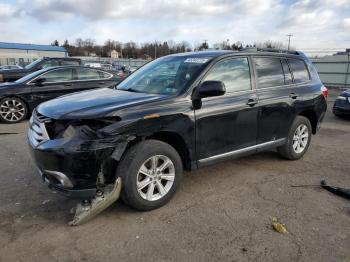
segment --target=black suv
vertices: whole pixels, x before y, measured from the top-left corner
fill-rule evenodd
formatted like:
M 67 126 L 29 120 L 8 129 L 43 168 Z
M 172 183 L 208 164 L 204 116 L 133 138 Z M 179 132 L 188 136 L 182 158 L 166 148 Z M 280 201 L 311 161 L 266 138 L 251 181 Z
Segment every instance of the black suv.
M 15 81 L 30 73 L 49 67 L 59 66 L 74 65 L 81 65 L 82 63 L 81 59 L 73 58 L 61 58 L 45 57 L 40 59 L 36 60 L 22 69 L 12 69 L 0 70 L 0 82 L 10 82 Z
M 173 196 L 181 181 L 183 170 L 191 170 L 223 160 L 275 148 L 285 158 L 295 160 L 303 156 L 310 145 L 311 135 L 316 133 L 326 112 L 326 89 L 321 82 L 314 67 L 302 52 L 267 51 L 255 49 L 235 52 L 229 51 L 211 51 L 177 54 L 160 58 L 147 64 L 128 77 L 113 89 L 98 89 L 61 97 L 41 104 L 32 116 L 28 133 L 31 152 L 43 178 L 51 187 L 72 197 L 92 198 L 118 177 L 122 178 L 122 199 L 131 206 L 140 210 L 150 210 L 162 206 Z

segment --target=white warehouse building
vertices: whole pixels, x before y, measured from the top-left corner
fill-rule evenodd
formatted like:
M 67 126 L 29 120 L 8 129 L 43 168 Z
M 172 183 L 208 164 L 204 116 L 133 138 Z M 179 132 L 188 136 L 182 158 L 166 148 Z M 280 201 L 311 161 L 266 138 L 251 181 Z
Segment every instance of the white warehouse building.
M 21 65 L 25 65 L 30 63 L 40 58 L 47 57 L 67 57 L 68 55 L 67 50 L 64 48 L 59 46 L 45 45 L 26 44 L 14 43 L 10 43 L 0 42 L 0 65 L 14 65 L 16 64 Z

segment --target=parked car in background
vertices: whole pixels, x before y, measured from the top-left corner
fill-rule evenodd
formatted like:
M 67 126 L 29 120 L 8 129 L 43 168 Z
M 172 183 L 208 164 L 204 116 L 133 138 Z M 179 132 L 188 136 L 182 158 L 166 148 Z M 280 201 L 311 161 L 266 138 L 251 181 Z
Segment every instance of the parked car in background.
M 333 111 L 334 115 L 339 116 L 350 116 L 350 89 L 348 89 L 344 91 L 336 98 L 333 108 Z
M 18 69 L 22 69 L 24 68 L 18 65 L 3 65 L 5 66 L 0 66 L 0 70 L 5 70 Z
M 298 160 L 308 151 L 312 135 L 316 134 L 325 115 L 327 90 L 320 81 L 316 69 L 303 53 L 295 51 L 269 51 L 256 49 L 237 52 L 225 51 L 190 52 L 162 57 L 146 64 L 123 81 L 114 89 L 101 89 L 83 92 L 62 97 L 43 103 L 33 112 L 28 136 L 31 152 L 42 177 L 51 187 L 72 197 L 93 198 L 118 177 L 122 178 L 122 200 L 137 210 L 150 210 L 160 207 L 169 201 L 180 185 L 183 170 L 191 170 L 220 161 L 255 153 L 264 150 L 276 148 L 285 159 Z
M 100 68 L 107 71 L 115 71 L 115 70 L 112 64 L 107 64 L 95 62 L 86 62 L 85 61 L 84 66 L 89 67 L 96 68 Z
M 112 64 L 101 64 L 102 68 L 105 70 L 110 71 L 114 71 L 114 68 Z
M 63 67 L 52 67 L 40 70 L 24 77 L 14 82 L 8 82 L 0 85 L 0 120 L 7 123 L 16 123 L 22 121 L 36 106 L 45 101 L 67 94 L 84 90 L 98 88 L 113 87 L 122 80 L 121 78 L 109 72 L 103 70 L 76 66 L 67 66 Z
M 45 57 L 43 58 L 35 61 L 23 68 L 22 69 L 0 70 L 0 82 L 11 82 L 21 78 L 26 75 L 45 68 L 50 67 L 58 66 L 75 65 L 81 65 L 81 59 L 71 58 L 59 58 Z
M 84 65 L 86 67 L 98 68 L 102 68 L 102 64 L 97 62 L 85 62 Z

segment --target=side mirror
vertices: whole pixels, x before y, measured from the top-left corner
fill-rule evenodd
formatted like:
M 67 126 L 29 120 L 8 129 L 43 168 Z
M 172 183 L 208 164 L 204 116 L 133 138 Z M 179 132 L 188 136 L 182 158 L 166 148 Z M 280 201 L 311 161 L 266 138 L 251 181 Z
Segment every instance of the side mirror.
M 42 86 L 43 82 L 47 81 L 46 80 L 45 78 L 39 78 L 41 77 L 38 78 L 34 80 L 34 84 L 37 86 Z
M 220 81 L 204 81 L 200 86 L 198 92 L 200 98 L 211 97 L 215 96 L 219 96 L 224 95 L 226 91 L 224 83 Z

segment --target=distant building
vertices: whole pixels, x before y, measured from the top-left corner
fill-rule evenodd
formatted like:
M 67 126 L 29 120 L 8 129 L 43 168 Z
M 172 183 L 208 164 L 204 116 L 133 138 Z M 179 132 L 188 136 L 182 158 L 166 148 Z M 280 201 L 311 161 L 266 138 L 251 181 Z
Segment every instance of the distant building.
M 14 43 L 10 43 L 0 42 L 0 65 L 16 65 L 14 64 L 24 65 L 28 64 L 40 58 L 45 57 L 67 57 L 68 55 L 67 51 L 65 48 L 58 46 L 44 45 L 26 44 Z
M 119 52 L 115 50 L 112 50 L 110 53 L 110 57 L 113 59 L 117 59 L 120 58 Z
M 350 49 L 346 49 L 345 52 L 339 52 L 331 56 L 326 56 L 321 58 L 315 59 L 311 59 L 315 65 L 321 80 L 326 87 L 335 87 L 350 88 Z

